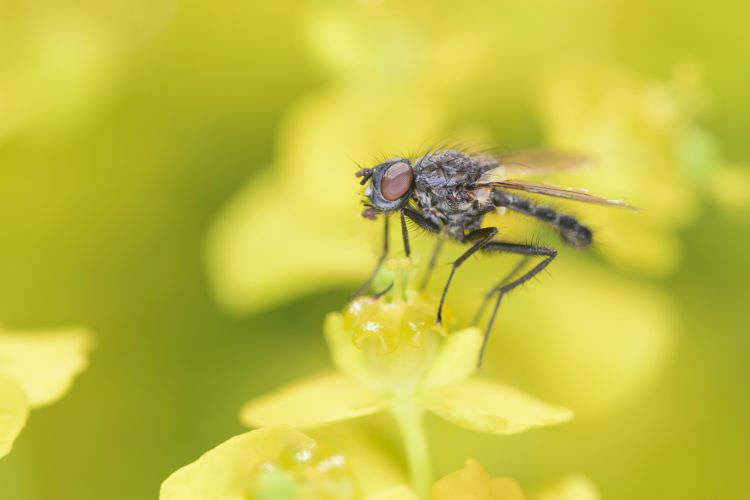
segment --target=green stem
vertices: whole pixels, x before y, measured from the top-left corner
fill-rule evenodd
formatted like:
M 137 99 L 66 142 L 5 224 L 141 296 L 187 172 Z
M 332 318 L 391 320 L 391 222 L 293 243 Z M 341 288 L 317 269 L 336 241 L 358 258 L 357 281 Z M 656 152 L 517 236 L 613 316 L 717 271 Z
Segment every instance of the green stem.
M 421 498 L 427 498 L 432 481 L 432 470 L 426 435 L 423 423 L 424 410 L 414 404 L 413 400 L 404 400 L 395 402 L 391 410 L 399 426 L 401 432 L 413 488 Z

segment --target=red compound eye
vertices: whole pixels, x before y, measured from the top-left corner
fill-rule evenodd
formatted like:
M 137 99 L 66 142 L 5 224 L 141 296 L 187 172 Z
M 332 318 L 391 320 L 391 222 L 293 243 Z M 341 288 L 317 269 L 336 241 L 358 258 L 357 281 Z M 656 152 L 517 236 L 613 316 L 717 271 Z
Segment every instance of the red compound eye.
M 382 178 L 380 186 L 382 196 L 389 201 L 395 201 L 404 196 L 409 190 L 413 181 L 413 171 L 410 165 L 405 162 L 399 162 L 390 166 L 385 173 Z

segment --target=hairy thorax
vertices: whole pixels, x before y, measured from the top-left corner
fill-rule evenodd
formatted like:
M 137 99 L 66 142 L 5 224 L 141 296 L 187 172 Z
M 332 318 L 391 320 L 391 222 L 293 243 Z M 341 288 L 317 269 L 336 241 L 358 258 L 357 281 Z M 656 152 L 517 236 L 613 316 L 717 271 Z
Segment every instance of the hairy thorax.
M 483 215 L 493 207 L 472 188 L 484 172 L 493 166 L 456 150 L 439 150 L 421 157 L 414 162 L 415 178 L 415 185 L 413 196 L 425 217 L 444 228 L 452 238 L 462 241 L 465 234 L 480 228 Z

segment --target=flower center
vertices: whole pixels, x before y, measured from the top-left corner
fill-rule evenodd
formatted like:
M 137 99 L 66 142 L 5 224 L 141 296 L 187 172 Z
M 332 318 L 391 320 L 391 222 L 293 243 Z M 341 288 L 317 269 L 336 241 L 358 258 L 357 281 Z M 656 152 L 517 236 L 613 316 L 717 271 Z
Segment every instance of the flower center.
M 351 333 L 353 342 L 363 353 L 372 371 L 388 391 L 396 395 L 412 394 L 428 368 L 445 336 L 443 328 L 435 323 L 437 300 L 432 295 L 412 289 L 414 263 L 409 259 L 389 259 L 382 274 L 393 284 L 392 291 L 381 297 L 360 297 L 351 302 L 343 314 L 343 328 Z
M 325 449 L 320 444 L 303 447 L 289 447 L 275 460 L 264 462 L 251 473 L 248 499 L 269 500 L 298 500 L 310 498 L 324 498 L 334 500 L 351 500 L 357 497 L 356 485 L 344 455 Z

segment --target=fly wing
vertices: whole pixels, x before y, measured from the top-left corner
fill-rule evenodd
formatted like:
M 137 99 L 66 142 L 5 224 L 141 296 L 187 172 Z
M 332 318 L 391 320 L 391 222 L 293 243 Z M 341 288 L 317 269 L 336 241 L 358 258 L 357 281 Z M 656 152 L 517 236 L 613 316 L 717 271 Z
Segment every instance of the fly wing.
M 509 177 L 520 177 L 558 172 L 584 168 L 590 165 L 589 159 L 583 155 L 544 150 L 519 150 L 492 155 L 491 159 L 497 162 L 497 167 L 484 173 L 483 180 L 503 180 Z
M 505 180 L 501 181 L 479 182 L 475 185 L 475 189 L 499 188 L 522 191 L 547 196 L 589 203 L 637 210 L 636 208 L 622 201 L 603 198 L 590 194 L 586 191 L 567 188 L 562 188 L 546 184 L 515 180 Z

